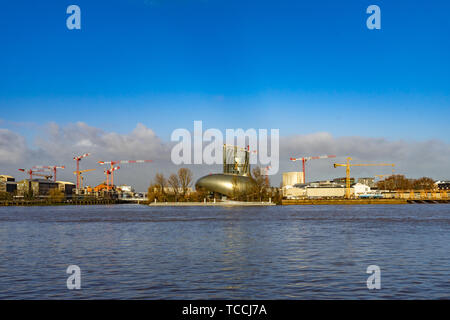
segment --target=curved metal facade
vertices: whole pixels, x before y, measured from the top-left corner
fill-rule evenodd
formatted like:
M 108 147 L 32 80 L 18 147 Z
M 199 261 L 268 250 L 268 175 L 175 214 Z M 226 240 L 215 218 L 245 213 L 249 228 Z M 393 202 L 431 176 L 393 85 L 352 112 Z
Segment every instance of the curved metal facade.
M 243 176 L 230 174 L 212 174 L 203 177 L 198 180 L 195 185 L 196 189 L 200 187 L 208 191 L 213 192 L 219 193 L 228 196 L 232 196 L 234 187 L 240 192 L 246 193 L 250 192 L 255 185 L 253 181 L 247 176 Z

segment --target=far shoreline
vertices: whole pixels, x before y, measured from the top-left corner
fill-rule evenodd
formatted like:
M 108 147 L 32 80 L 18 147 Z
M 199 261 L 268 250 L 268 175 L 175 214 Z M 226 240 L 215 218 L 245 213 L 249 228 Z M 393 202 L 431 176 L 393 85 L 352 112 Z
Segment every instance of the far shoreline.
M 152 207 L 175 206 L 183 207 L 188 206 L 275 206 L 278 204 L 271 202 L 252 202 L 230 201 L 218 201 L 216 202 L 153 202 L 148 204 L 148 206 Z

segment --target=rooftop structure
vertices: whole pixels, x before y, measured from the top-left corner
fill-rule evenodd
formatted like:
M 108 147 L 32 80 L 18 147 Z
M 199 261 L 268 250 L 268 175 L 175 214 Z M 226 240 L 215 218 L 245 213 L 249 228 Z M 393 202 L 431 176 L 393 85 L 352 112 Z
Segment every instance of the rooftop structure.
M 0 175 L 0 182 L 14 182 L 15 180 L 15 178 L 11 176 L 7 175 Z
M 248 148 L 241 148 L 236 146 L 224 145 L 223 152 L 223 174 L 233 174 L 245 176 L 250 176 L 249 152 Z

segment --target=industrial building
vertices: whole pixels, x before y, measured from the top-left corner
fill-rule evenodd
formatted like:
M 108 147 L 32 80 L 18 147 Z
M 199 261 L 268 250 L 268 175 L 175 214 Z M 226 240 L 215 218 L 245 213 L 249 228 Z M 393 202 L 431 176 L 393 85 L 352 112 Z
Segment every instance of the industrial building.
M 435 183 L 438 189 L 441 190 L 450 190 L 450 181 L 438 181 Z
M 338 183 L 334 181 L 320 181 L 316 182 L 313 182 L 306 184 L 299 183 L 292 186 L 287 186 L 283 187 L 283 197 L 289 199 L 297 199 L 308 198 L 312 199 L 325 198 L 343 198 L 345 195 L 345 183 Z M 360 183 L 355 183 L 350 189 L 350 195 L 357 197 L 361 195 L 370 193 L 371 189 L 370 187 L 364 184 Z
M 346 183 L 346 177 L 339 177 L 341 178 L 337 178 L 333 179 L 333 183 L 334 181 L 335 183 L 345 185 Z M 350 177 L 350 183 L 351 185 L 355 183 L 355 178 Z
M 297 184 L 293 186 L 283 188 L 283 197 L 289 199 L 314 198 L 333 198 L 344 197 L 345 193 L 345 187 L 342 185 L 326 181 L 328 182 L 315 182 L 307 184 Z M 353 187 L 351 191 L 353 194 Z
M 345 193 L 345 187 L 339 186 L 320 186 L 318 187 L 306 187 L 306 197 L 309 198 L 340 198 L 344 197 Z M 351 193 L 353 193 L 353 188 L 351 188 Z
M 282 185 L 283 187 L 296 185 L 297 184 L 301 184 L 305 183 L 304 178 L 303 172 L 283 172 L 282 177 Z
M 120 185 L 122 186 L 117 186 L 117 191 L 119 194 L 119 198 L 130 198 L 134 197 L 134 193 L 135 191 L 133 187 L 128 185 Z
M 366 195 L 370 193 L 371 191 L 371 187 L 365 184 L 361 183 L 357 182 L 359 183 L 354 184 L 352 188 L 353 188 L 353 194 L 357 197 L 361 195 Z

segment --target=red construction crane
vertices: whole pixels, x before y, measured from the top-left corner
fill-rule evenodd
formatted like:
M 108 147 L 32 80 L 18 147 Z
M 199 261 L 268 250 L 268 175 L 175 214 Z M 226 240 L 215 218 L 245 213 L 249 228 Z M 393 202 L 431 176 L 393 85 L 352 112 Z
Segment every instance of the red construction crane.
M 26 173 L 29 174 L 30 180 L 32 180 L 33 171 L 30 169 L 29 170 L 23 169 L 18 169 L 18 170 Z
M 28 169 L 18 169 L 18 170 L 23 172 L 29 174 L 30 180 L 33 180 L 33 175 L 37 176 L 46 177 L 44 178 L 48 179 L 52 177 L 51 175 L 40 174 L 36 172 L 45 172 L 41 169 L 36 170 Z
M 120 160 L 118 161 L 98 161 L 98 163 L 102 165 L 106 164 L 110 164 L 111 168 L 110 167 L 111 175 L 111 185 L 114 185 L 114 171 L 116 170 L 112 170 L 114 165 L 119 164 L 123 164 L 142 163 L 146 163 L 153 162 L 153 160 Z
M 57 169 L 65 169 L 65 166 L 35 166 L 32 168 L 37 169 L 48 169 L 53 171 L 53 174 L 54 182 L 56 182 L 56 177 Z
M 334 158 L 337 156 L 333 155 L 322 155 L 324 156 L 306 157 L 294 158 L 290 158 L 291 161 L 302 161 L 303 177 L 303 182 L 306 183 L 305 164 L 308 160 L 324 159 L 329 158 Z
M 77 156 L 73 158 L 76 162 L 77 181 L 77 189 L 79 189 L 80 183 L 80 175 L 79 164 L 80 160 L 90 155 L 90 153 L 87 153 L 80 156 Z
M 112 176 L 114 171 L 120 169 L 120 166 L 116 166 L 118 167 L 112 167 L 114 168 L 104 170 L 104 174 L 106 174 L 106 181 L 107 189 L 109 192 L 110 188 L 110 180 L 109 178 L 110 174 L 112 178 Z M 111 187 L 113 187 L 113 183 L 111 183 Z

